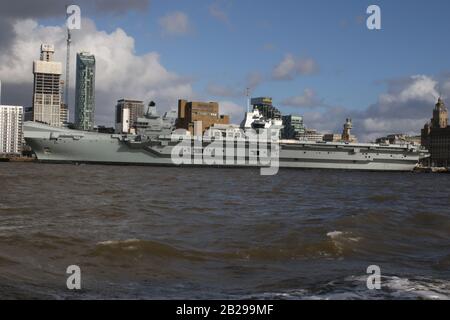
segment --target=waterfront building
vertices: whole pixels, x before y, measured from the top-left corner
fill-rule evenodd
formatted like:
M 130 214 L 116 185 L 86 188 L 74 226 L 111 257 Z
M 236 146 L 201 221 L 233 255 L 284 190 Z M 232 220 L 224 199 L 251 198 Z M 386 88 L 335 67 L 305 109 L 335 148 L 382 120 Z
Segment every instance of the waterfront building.
M 40 59 L 33 62 L 34 85 L 33 92 L 33 121 L 46 123 L 52 126 L 61 127 L 60 113 L 62 93 L 60 79 L 62 72 L 62 63 L 53 61 L 55 51 L 53 45 L 43 44 L 41 46 L 41 54 Z
M 421 136 L 414 136 L 402 134 L 391 134 L 384 137 L 377 138 L 375 142 L 375 143 L 380 144 L 386 144 L 403 145 L 407 144 L 419 146 L 421 145 Z
M 450 167 L 450 126 L 448 126 L 448 111 L 442 99 L 440 97 L 433 111 L 433 116 L 430 122 L 426 123 L 421 132 L 421 137 L 422 145 L 430 152 L 429 165 L 440 167 Z
M 22 150 L 23 134 L 23 106 L 16 106 L 0 105 L 0 154 L 5 155 L 16 155 L 20 154 Z
M 273 106 L 273 102 L 272 98 L 268 97 L 260 97 L 256 98 L 252 98 L 251 100 L 251 104 L 253 108 L 259 110 L 260 114 L 266 119 L 282 119 L 282 117 L 281 113 L 277 108 Z
M 351 130 L 353 127 L 352 123 L 352 119 L 348 118 L 347 117 L 345 125 L 344 126 L 342 134 L 336 134 L 334 133 L 330 134 L 326 134 L 323 136 L 323 140 L 327 142 L 338 142 L 351 143 L 355 143 L 357 142 L 357 138 L 353 135 L 351 134 Z
M 177 129 L 184 129 L 188 131 L 193 135 L 195 135 L 194 130 L 194 123 L 197 121 L 202 121 L 201 134 L 215 124 L 229 124 L 230 120 L 229 116 L 219 114 L 219 104 L 216 102 L 189 102 L 185 100 L 178 100 L 178 118 L 176 124 Z
M 69 121 L 69 111 L 68 106 L 64 103 L 62 103 L 60 109 L 60 120 L 62 125 L 64 125 L 68 123 Z
M 342 142 L 342 136 L 341 134 L 333 133 L 327 133 L 323 135 L 323 141 L 330 142 Z
M 75 125 L 77 129 L 86 131 L 93 130 L 94 126 L 95 106 L 95 71 L 96 63 L 95 56 L 85 52 L 77 53 L 76 80 L 75 116 Z
M 305 129 L 305 132 L 299 136 L 299 140 L 306 141 L 313 141 L 311 142 L 323 141 L 324 135 L 323 133 L 319 133 L 317 130 L 313 129 Z
M 306 129 L 304 125 L 303 117 L 302 116 L 292 115 L 284 115 L 286 116 L 282 116 L 282 122 L 283 128 L 281 132 L 281 135 L 283 139 L 298 139 L 303 135 L 304 135 Z
M 144 105 L 143 101 L 139 100 L 126 99 L 118 100 L 116 107 L 115 126 L 116 133 L 135 133 L 137 119 L 144 117 Z

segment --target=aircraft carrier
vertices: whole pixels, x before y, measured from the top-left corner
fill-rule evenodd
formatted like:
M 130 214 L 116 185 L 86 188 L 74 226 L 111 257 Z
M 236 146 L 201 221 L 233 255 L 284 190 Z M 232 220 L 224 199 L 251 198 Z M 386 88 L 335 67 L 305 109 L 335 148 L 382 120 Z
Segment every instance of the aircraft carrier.
M 138 119 L 139 127 L 134 134 L 111 134 L 81 131 L 66 128 L 52 127 L 42 123 L 24 122 L 24 136 L 27 143 L 33 150 L 38 160 L 43 162 L 109 164 L 128 165 L 179 166 L 249 167 L 263 167 L 276 166 L 282 168 L 327 169 L 378 171 L 413 171 L 421 159 L 428 156 L 426 151 L 410 144 L 400 145 L 382 145 L 378 144 L 317 142 L 294 140 L 269 140 L 263 149 L 260 144 L 247 139 L 242 139 L 243 143 L 236 142 L 232 132 L 242 135 L 244 131 L 238 127 L 224 129 L 218 126 L 216 132 L 224 136 L 222 144 L 215 143 L 215 154 L 212 161 L 207 161 L 206 156 L 215 138 L 203 140 L 184 134 L 174 134 L 174 118 L 148 113 L 145 118 Z M 248 121 L 266 128 L 275 127 L 280 124 L 259 121 L 256 112 L 246 114 Z M 182 161 L 176 156 L 183 154 Z M 233 150 L 230 156 L 230 145 Z M 217 152 L 217 146 L 222 149 Z

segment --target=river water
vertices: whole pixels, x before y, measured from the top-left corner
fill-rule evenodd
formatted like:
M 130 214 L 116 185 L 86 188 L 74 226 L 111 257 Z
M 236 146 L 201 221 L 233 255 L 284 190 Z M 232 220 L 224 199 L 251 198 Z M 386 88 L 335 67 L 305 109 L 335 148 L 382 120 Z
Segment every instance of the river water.
M 0 163 L 0 298 L 9 299 L 351 299 L 450 299 L 450 180 L 448 175 L 330 171 L 281 170 L 277 176 L 260 176 L 257 169 L 194 169 L 120 166 L 58 165 L 31 163 Z M 66 288 L 66 268 L 75 264 L 81 268 L 81 291 L 71 291 Z M 366 285 L 367 269 L 371 264 L 381 268 L 381 290 L 369 290 Z

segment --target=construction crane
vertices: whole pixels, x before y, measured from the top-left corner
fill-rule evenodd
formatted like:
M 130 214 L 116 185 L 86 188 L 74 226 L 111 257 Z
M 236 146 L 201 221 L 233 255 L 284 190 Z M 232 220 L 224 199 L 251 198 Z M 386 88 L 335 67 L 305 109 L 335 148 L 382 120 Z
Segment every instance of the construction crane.
M 68 25 L 67 26 L 67 44 L 66 69 L 66 73 L 65 92 L 65 103 L 67 107 L 68 109 L 69 107 L 69 94 L 70 74 L 70 51 L 72 39 L 71 36 L 71 31 Z M 67 7 L 66 5 L 66 13 L 67 11 L 68 5 Z M 67 17 L 68 19 L 69 15 L 67 12 Z

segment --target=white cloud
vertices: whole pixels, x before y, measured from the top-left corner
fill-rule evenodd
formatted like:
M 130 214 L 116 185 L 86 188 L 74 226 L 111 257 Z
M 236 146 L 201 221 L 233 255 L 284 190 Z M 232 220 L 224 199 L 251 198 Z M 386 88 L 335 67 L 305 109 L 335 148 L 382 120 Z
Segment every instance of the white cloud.
M 73 33 L 73 45 L 71 61 L 71 96 L 73 101 L 75 78 L 75 61 L 76 52 L 83 51 L 88 51 L 96 55 L 96 107 L 97 121 L 111 123 L 114 116 L 114 107 L 117 100 L 124 97 L 146 100 L 155 100 L 162 109 L 175 108 L 178 97 L 190 98 L 194 96 L 190 80 L 166 69 L 161 63 L 159 53 L 153 52 L 142 55 L 135 55 L 135 40 L 119 28 L 110 33 L 98 30 L 92 20 L 83 20 L 83 30 Z M 61 26 L 42 26 L 31 20 L 18 20 L 14 26 L 16 35 L 9 49 L 0 50 L 0 78 L 5 82 L 23 83 L 27 84 L 33 82 L 32 69 L 32 61 L 39 59 L 40 43 L 46 43 L 55 44 L 56 60 L 64 63 L 66 51 L 65 46 L 65 28 Z M 32 92 L 25 92 L 24 95 L 29 95 L 31 100 Z
M 284 58 L 279 64 L 275 66 L 272 72 L 272 78 L 275 80 L 290 80 L 294 79 L 297 75 L 311 75 L 317 73 L 319 68 L 315 60 L 311 58 L 297 58 L 291 54 L 287 54 Z
M 225 115 L 229 115 L 231 120 L 231 123 L 235 123 L 239 124 L 243 119 L 244 117 L 245 109 L 241 106 L 233 102 L 229 101 L 220 101 L 219 104 L 220 109 L 220 113 Z
M 379 95 L 377 102 L 369 106 L 363 110 L 353 110 L 343 107 L 337 107 L 327 106 L 326 111 L 322 112 L 316 110 L 308 111 L 304 114 L 305 122 L 308 127 L 317 129 L 325 132 L 340 132 L 346 117 L 353 118 L 354 133 L 356 133 L 360 141 L 372 141 L 379 137 L 394 133 L 419 134 L 421 129 L 424 125 L 432 116 L 432 111 L 438 97 L 438 93 L 436 89 L 439 85 L 438 81 L 432 77 L 424 75 L 415 75 L 410 77 L 387 81 L 387 88 L 386 92 Z M 300 106 L 308 101 L 308 97 L 312 98 L 313 94 L 305 94 L 296 99 L 291 102 L 297 102 Z M 450 83 L 450 74 L 442 82 L 443 94 L 450 95 L 450 87 L 446 89 L 446 83 Z
M 438 82 L 430 77 L 423 75 L 415 75 L 408 79 L 409 83 L 406 87 L 399 90 L 393 89 L 393 91 L 386 94 L 381 95 L 379 99 L 379 104 L 402 103 L 408 102 L 412 100 L 422 99 L 427 100 L 437 100 L 439 94 L 436 89 Z M 402 84 L 400 81 L 400 87 Z
M 303 114 L 305 121 L 305 125 L 309 128 L 318 130 L 320 132 L 327 133 L 331 133 L 335 132 L 337 133 L 342 131 L 342 126 L 347 118 L 352 114 L 348 109 L 341 107 L 329 107 L 326 112 L 322 112 L 315 109 L 309 109 Z
M 282 105 L 294 107 L 315 107 L 322 106 L 324 105 L 322 99 L 319 98 L 314 90 L 310 88 L 306 88 L 303 93 L 302 95 L 288 98 L 283 101 L 282 100 Z
M 162 29 L 162 35 L 172 35 L 176 36 L 188 34 L 192 29 L 190 24 L 189 17 L 183 12 L 178 11 L 176 12 L 170 13 L 163 17 L 159 19 L 159 24 Z
M 437 89 L 439 83 L 430 76 L 422 75 L 416 75 L 406 78 L 392 80 L 387 82 L 388 88 L 387 92 L 380 95 L 377 102 L 369 107 L 366 112 L 366 116 L 372 118 L 383 118 L 387 119 L 398 118 L 403 119 L 408 118 L 415 119 L 419 119 L 423 118 L 429 114 L 429 107 L 433 105 L 439 96 Z
M 441 90 L 443 90 L 443 93 L 450 93 L 450 80 L 447 80 L 442 86 Z M 450 98 L 450 96 L 448 97 L 443 97 L 446 98 Z
M 424 125 L 432 116 L 433 107 L 436 102 L 439 95 L 436 89 L 439 83 L 431 77 L 424 75 L 415 75 L 408 78 L 395 80 L 388 82 L 388 92 L 380 95 L 378 101 L 359 116 L 360 130 L 363 139 L 367 141 L 389 134 L 403 133 L 408 134 L 419 134 Z
M 361 136 L 360 138 L 365 141 L 373 141 L 380 137 L 385 136 L 388 134 L 393 134 L 402 133 L 412 135 L 419 134 L 421 128 L 423 127 L 427 120 L 427 118 L 419 119 L 391 119 L 369 118 L 361 119 L 360 127 Z M 431 108 L 430 111 L 431 114 Z

